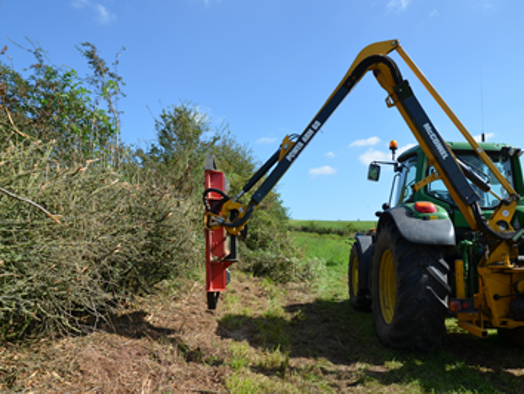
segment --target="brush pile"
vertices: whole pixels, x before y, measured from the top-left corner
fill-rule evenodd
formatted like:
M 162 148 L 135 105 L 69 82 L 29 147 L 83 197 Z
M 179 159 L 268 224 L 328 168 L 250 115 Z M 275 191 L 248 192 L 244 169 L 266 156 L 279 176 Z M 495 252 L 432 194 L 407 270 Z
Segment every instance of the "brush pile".
M 201 258 L 192 227 L 197 212 L 188 199 L 180 196 L 174 188 L 156 184 L 154 174 L 150 177 L 143 169 L 139 175 L 116 170 L 102 160 L 88 160 L 68 166 L 53 158 L 54 143 L 6 137 L 0 147 L 0 246 L 0 326 L 2 337 L 7 338 L 20 335 L 35 325 L 47 332 L 79 332 L 86 324 L 91 326 L 132 294 L 148 292 L 156 283 L 173 275 L 181 275 L 186 268 L 195 264 Z M 2 130 L 4 137 L 15 136 L 14 128 L 7 127 L 3 121 Z

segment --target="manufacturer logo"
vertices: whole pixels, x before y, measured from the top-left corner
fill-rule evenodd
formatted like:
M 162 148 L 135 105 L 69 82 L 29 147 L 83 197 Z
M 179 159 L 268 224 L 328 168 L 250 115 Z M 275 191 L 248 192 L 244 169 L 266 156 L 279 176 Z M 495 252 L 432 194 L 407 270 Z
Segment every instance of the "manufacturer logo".
M 289 162 L 292 162 L 297 156 L 305 145 L 305 144 L 300 141 L 294 145 L 294 146 L 286 157 Z
M 434 131 L 429 123 L 424 123 L 423 127 L 439 153 L 442 159 L 445 160 L 449 155 L 446 149 L 442 144 L 435 131 Z
M 315 132 L 311 128 L 307 130 L 307 131 L 302 138 L 303 141 L 307 143 L 312 136 L 313 136 Z
M 286 157 L 289 162 L 292 162 L 298 155 L 305 145 L 315 134 L 318 131 L 322 124 L 320 121 L 316 120 L 306 132 L 302 135 L 300 139 L 293 147 Z

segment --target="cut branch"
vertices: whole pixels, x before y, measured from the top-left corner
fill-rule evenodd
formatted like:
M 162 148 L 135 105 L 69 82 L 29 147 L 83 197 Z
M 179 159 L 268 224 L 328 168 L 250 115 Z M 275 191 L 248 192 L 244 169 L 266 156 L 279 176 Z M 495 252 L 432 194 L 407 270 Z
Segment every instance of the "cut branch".
M 6 106 L 4 106 L 5 111 L 10 122 L 15 132 L 21 136 L 25 138 L 30 138 L 30 136 L 25 134 L 19 130 L 18 129 L 14 123 L 10 114 Z
M 56 216 L 52 214 L 44 208 L 36 203 L 28 199 L 23 198 L 16 195 L 0 187 L 0 192 L 8 196 L 31 205 L 44 213 L 50 218 L 54 221 L 59 224 L 60 222 Z

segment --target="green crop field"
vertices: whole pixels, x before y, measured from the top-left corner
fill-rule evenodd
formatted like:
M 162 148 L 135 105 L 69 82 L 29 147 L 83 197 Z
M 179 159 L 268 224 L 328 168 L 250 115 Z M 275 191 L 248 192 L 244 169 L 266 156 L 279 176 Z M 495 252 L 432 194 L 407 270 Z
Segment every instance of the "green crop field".
M 336 221 L 314 220 L 289 220 L 288 224 L 291 231 L 298 231 L 311 233 L 326 234 L 348 235 L 360 232 L 364 232 L 372 228 L 376 227 L 376 221 Z
M 327 266 L 334 266 L 343 262 L 346 263 L 349 255 L 349 250 L 352 239 L 347 237 L 332 235 L 322 235 L 299 232 L 293 234 L 296 244 L 302 249 L 306 256 L 316 258 L 324 261 Z
M 320 267 L 320 273 L 314 283 L 317 293 L 323 297 L 330 298 L 336 297 L 340 293 L 345 294 L 345 290 L 340 290 L 345 288 L 346 284 L 347 273 L 350 249 L 353 242 L 352 238 L 334 235 L 320 235 L 312 233 L 297 232 L 293 234 L 295 243 L 304 253 L 309 261 L 314 260 Z
M 317 226 L 321 228 L 327 228 L 342 229 L 351 226 L 355 228 L 359 231 L 363 231 L 367 230 L 376 226 L 377 222 L 375 221 L 341 221 L 311 220 L 289 220 L 290 227 L 297 227 L 305 225 L 312 225 Z

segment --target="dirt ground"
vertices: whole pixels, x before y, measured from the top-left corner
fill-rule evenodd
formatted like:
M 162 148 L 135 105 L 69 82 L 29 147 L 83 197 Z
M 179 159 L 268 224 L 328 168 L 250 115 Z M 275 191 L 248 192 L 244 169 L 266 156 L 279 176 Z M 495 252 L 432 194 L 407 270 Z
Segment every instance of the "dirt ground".
M 243 338 L 236 330 L 219 329 L 218 321 L 224 313 L 220 303 L 216 311 L 207 311 L 205 288 L 200 283 L 195 282 L 184 291 L 171 295 L 166 292 L 141 300 L 132 310 L 112 319 L 109 324 L 101 324 L 100 329 L 89 335 L 51 340 L 43 339 L 25 344 L 8 344 L 0 349 L 0 391 L 48 392 L 147 393 L 217 393 L 226 392 L 225 380 L 232 370 L 224 363 L 229 357 L 229 342 Z M 267 303 L 266 296 L 257 279 L 248 281 L 237 278 L 227 290 L 237 294 L 246 305 L 262 305 Z
M 200 282 L 191 282 L 184 291 L 164 289 L 154 296 L 139 300 L 136 304 L 89 335 L 56 339 L 41 339 L 19 344 L 8 344 L 0 349 L 0 392 L 72 393 L 228 393 L 227 381 L 235 374 L 233 349 L 243 346 L 242 351 L 255 355 L 260 362 L 249 364 L 246 374 L 275 381 L 281 386 L 265 386 L 267 392 L 273 392 L 268 387 L 289 387 L 285 392 L 373 392 L 387 388 L 386 392 L 411 392 L 410 382 L 417 381 L 416 392 L 432 391 L 438 382 L 445 392 L 461 392 L 471 384 L 471 370 L 478 371 L 479 381 L 470 387 L 475 392 L 489 384 L 503 392 L 519 392 L 517 387 L 524 387 L 521 351 L 494 342 L 481 342 L 464 334 L 448 333 L 443 340 L 444 352 L 419 357 L 412 354 L 384 349 L 375 338 L 370 314 L 347 315 L 350 311 L 348 300 L 317 300 L 307 284 L 294 284 L 268 289 L 261 280 L 239 275 L 234 277 L 216 311 L 207 311 L 205 290 Z M 267 350 L 269 342 L 273 349 L 284 349 L 287 356 L 272 363 L 263 359 L 272 353 Z M 449 370 L 455 355 L 461 361 Z M 436 382 L 435 376 L 446 381 Z
M 101 329 L 89 335 L 78 337 L 70 337 L 52 341 L 46 339 L 23 346 L 12 344 L 0 349 L 1 365 L 1 390 L 44 392 L 89 392 L 112 393 L 193 392 L 224 392 L 224 380 L 229 370 L 222 364 L 227 352 L 227 344 L 217 334 L 217 315 L 206 310 L 205 291 L 200 284 L 196 284 L 180 298 L 152 297 L 141 302 L 138 308 L 113 319 L 111 323 L 102 325 Z

